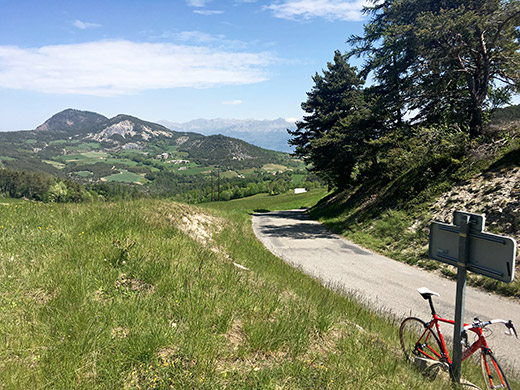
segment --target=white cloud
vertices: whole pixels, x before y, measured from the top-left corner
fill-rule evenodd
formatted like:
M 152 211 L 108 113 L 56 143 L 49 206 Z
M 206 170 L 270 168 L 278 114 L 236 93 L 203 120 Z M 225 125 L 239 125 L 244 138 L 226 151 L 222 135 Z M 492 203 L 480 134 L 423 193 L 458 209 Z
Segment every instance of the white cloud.
M 215 15 L 222 14 L 225 12 L 221 10 L 194 10 L 193 13 L 202 15 L 209 16 Z
M 194 7 L 202 7 L 206 6 L 206 4 L 211 0 L 186 0 L 186 4 L 189 6 Z
M 319 17 L 329 20 L 358 21 L 363 19 L 362 8 L 370 4 L 368 0 L 354 0 L 350 1 L 332 0 L 281 0 L 263 8 L 272 11 L 275 17 L 290 20 L 307 20 Z
M 269 52 L 250 53 L 182 45 L 151 43 L 138 43 L 122 40 L 115 41 L 101 41 L 79 44 L 59 45 L 28 49 L 11 46 L 0 46 L 0 87 L 63 94 L 81 94 L 103 96 L 131 94 L 146 90 L 185 87 L 203 88 L 222 85 L 236 85 L 260 82 L 267 79 L 266 68 L 275 60 Z
M 230 101 L 225 101 L 221 104 L 228 105 L 239 105 L 243 103 L 243 101 L 241 100 L 234 100 Z
M 185 31 L 177 33 L 171 34 L 171 36 L 180 41 L 186 42 L 207 43 L 225 40 L 225 36 L 221 34 L 217 35 L 214 35 L 194 30 L 196 31 Z
M 170 38 L 181 42 L 194 44 L 201 45 L 199 44 L 218 46 L 231 48 L 236 49 L 243 49 L 248 46 L 246 42 L 235 40 L 231 40 L 227 39 L 225 35 L 221 34 L 214 35 L 199 31 L 184 31 L 182 32 L 168 33 L 164 35 Z
M 79 21 L 81 20 L 76 19 L 73 23 L 74 26 L 80 29 L 89 29 L 98 28 L 102 26 L 99 24 L 87 22 Z

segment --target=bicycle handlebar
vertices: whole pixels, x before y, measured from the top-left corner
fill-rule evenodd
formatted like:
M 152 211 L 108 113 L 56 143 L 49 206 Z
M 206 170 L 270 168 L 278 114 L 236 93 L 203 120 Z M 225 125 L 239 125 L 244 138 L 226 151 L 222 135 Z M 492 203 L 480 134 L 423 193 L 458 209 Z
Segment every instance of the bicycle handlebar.
M 490 321 L 483 322 L 481 321 L 477 318 L 475 318 L 473 324 L 465 326 L 462 331 L 464 331 L 477 328 L 481 328 L 482 329 L 489 325 L 497 323 L 503 323 L 506 327 L 509 330 L 505 333 L 511 336 L 513 333 L 518 340 L 518 335 L 515 328 L 514 327 L 512 320 L 508 320 L 508 321 L 500 319 L 488 320 Z

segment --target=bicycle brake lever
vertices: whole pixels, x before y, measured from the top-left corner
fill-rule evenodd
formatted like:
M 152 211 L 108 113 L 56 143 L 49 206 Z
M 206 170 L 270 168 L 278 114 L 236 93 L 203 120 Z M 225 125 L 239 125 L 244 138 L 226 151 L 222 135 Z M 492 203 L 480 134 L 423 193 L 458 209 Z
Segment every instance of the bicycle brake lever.
M 517 339 L 518 339 L 518 335 L 514 327 L 512 320 L 510 320 L 505 324 L 508 329 L 509 330 L 505 333 L 509 335 L 510 335 L 514 334 Z
M 464 345 L 465 348 L 469 348 L 470 346 L 469 342 L 468 341 L 468 336 L 466 330 L 463 330 L 461 334 L 461 344 Z

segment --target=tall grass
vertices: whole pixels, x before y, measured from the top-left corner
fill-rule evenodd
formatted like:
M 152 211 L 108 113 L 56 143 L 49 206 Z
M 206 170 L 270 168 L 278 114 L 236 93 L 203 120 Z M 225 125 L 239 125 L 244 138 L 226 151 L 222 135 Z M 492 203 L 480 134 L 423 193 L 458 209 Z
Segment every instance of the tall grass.
M 318 282 L 293 269 L 271 254 L 255 239 L 250 226 L 248 212 L 256 208 L 263 209 L 306 206 L 324 194 L 313 193 L 302 196 L 259 197 L 238 202 L 216 203 L 199 208 L 163 201 L 146 200 L 103 204 L 69 204 L 55 205 L 24 202 L 0 204 L 0 389 L 167 389 L 256 389 L 438 388 L 437 384 L 426 382 L 422 375 L 405 364 L 398 347 L 396 327 L 345 297 L 321 286 Z

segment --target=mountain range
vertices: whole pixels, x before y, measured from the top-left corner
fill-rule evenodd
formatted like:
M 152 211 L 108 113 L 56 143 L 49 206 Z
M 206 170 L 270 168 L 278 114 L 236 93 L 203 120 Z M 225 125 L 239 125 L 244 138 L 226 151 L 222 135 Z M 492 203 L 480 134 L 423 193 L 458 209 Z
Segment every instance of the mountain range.
M 198 119 L 183 123 L 178 123 L 162 120 L 157 122 L 172 130 L 177 131 L 186 131 L 199 133 L 205 135 L 214 135 L 219 134 L 240 139 L 257 146 L 268 149 L 291 153 L 295 149 L 288 144 L 290 136 L 286 130 L 295 130 L 296 126 L 294 122 L 281 118 L 273 120 L 259 120 L 249 119 L 245 120 L 233 119 L 222 119 Z
M 251 144 L 239 139 L 223 135 L 203 135 L 190 130 L 199 130 L 196 126 L 186 126 L 183 131 L 172 130 L 160 124 L 142 120 L 133 116 L 121 114 L 111 118 L 92 112 L 73 109 L 67 109 L 54 115 L 34 130 L 26 131 L 14 131 L 0 133 L 0 167 L 22 170 L 37 171 L 81 181 L 103 181 L 117 180 L 144 184 L 157 172 L 171 172 L 184 175 L 197 174 L 216 168 L 220 170 L 233 172 L 234 176 L 243 176 L 243 171 L 262 168 L 267 165 L 297 166 L 301 164 L 285 153 L 265 149 Z

